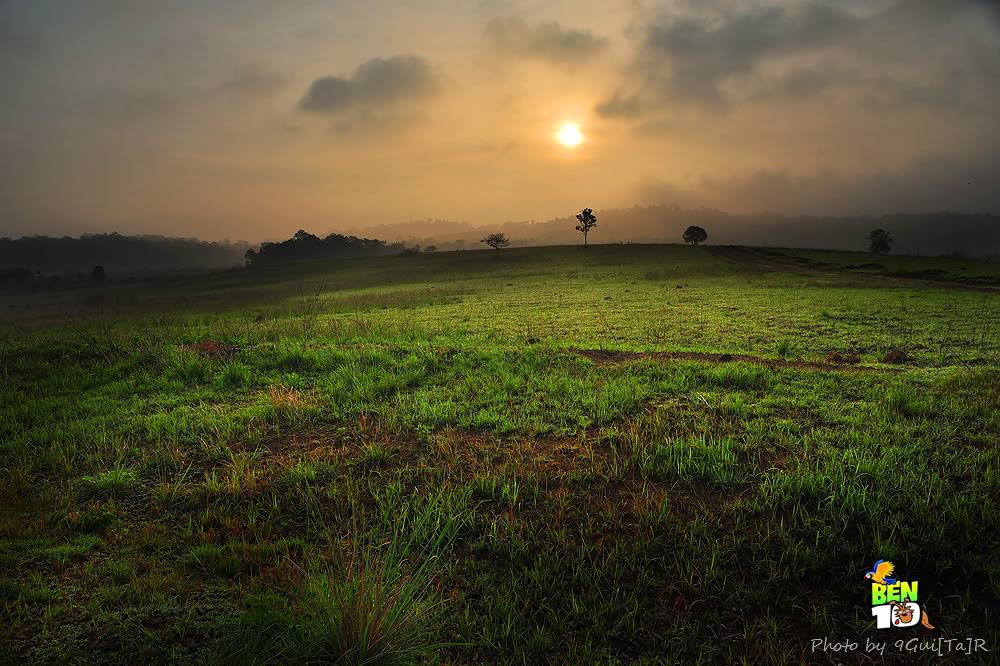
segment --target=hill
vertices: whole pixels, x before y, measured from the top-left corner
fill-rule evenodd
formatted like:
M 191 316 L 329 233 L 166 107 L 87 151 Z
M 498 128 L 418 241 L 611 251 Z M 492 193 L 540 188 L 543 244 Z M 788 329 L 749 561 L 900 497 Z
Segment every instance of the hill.
M 599 225 L 593 233 L 592 242 L 679 243 L 684 229 L 691 224 L 707 229 L 711 244 L 791 247 L 848 250 L 866 250 L 868 232 L 877 228 L 887 229 L 896 240 L 896 253 L 934 256 L 957 253 L 983 257 L 1000 255 L 1000 216 L 987 214 L 975 215 L 944 212 L 939 213 L 849 217 L 802 217 L 773 214 L 737 215 L 709 209 L 685 209 L 663 206 L 599 209 Z M 426 220 L 366 228 L 365 232 L 384 239 L 425 245 L 434 244 L 441 248 L 474 247 L 488 233 L 499 230 L 507 234 L 516 245 L 576 244 L 580 239 L 574 228 L 576 221 L 572 215 L 543 222 L 509 222 L 497 225 L 479 225 L 441 220 Z

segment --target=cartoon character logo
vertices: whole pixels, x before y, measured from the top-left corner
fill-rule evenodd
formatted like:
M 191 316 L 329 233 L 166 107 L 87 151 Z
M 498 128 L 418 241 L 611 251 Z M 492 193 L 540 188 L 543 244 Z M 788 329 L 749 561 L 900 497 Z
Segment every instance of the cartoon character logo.
M 918 603 L 918 581 L 899 581 L 893 577 L 896 568 L 892 562 L 884 560 L 877 560 L 871 570 L 864 574 L 865 580 L 871 581 L 872 615 L 876 618 L 877 628 L 884 629 L 893 627 L 900 628 L 912 627 L 919 623 L 927 629 L 935 629 Z
M 877 560 L 871 571 L 865 573 L 865 579 L 880 584 L 887 585 L 895 583 L 896 579 L 888 577 L 894 573 L 895 569 L 893 562 L 882 560 Z
M 916 604 L 903 604 L 894 601 L 890 603 L 893 609 L 895 618 L 893 623 L 896 625 L 911 626 L 915 624 L 914 617 L 915 612 L 919 612 L 919 608 L 915 611 Z M 921 613 L 920 618 L 921 625 L 931 630 L 935 628 L 929 621 L 926 613 Z

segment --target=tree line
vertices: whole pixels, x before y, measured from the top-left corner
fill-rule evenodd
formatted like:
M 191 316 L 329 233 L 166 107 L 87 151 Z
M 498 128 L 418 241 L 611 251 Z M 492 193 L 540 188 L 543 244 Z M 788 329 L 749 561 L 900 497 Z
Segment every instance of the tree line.
M 238 266 L 248 246 L 246 242 L 209 242 L 191 238 L 177 238 L 149 235 L 129 236 L 116 233 L 103 234 L 87 234 L 75 237 L 28 236 L 16 239 L 0 238 L 0 268 L 19 271 L 24 274 L 90 272 L 95 265 L 103 266 L 110 272 L 159 271 L 177 269 L 211 269 Z
M 387 244 L 384 240 L 361 238 L 332 233 L 322 238 L 300 229 L 290 239 L 280 242 L 262 242 L 258 250 L 248 249 L 245 253 L 245 261 L 248 266 L 254 266 L 316 260 L 338 259 L 399 254 L 407 249 L 402 243 Z

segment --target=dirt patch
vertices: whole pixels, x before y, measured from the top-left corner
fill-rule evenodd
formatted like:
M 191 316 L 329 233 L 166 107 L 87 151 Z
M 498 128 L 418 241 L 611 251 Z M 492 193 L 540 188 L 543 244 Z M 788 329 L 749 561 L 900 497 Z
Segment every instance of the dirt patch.
M 825 359 L 827 363 L 837 365 L 852 365 L 860 363 L 860 355 L 834 351 L 827 354 L 826 359 Z
M 910 359 L 907 353 L 901 350 L 894 350 L 885 354 L 881 362 L 885 363 L 899 365 L 908 363 Z
M 845 370 L 862 371 L 891 371 L 897 369 L 855 365 L 850 365 L 851 361 L 830 361 L 829 355 L 826 362 L 801 361 L 767 358 L 758 356 L 741 354 L 690 352 L 668 352 L 664 351 L 646 352 L 575 349 L 574 352 L 590 359 L 600 365 L 616 364 L 637 360 L 656 360 L 660 361 L 683 360 L 690 360 L 711 363 L 746 362 L 759 364 L 774 368 L 784 368 L 845 371 Z

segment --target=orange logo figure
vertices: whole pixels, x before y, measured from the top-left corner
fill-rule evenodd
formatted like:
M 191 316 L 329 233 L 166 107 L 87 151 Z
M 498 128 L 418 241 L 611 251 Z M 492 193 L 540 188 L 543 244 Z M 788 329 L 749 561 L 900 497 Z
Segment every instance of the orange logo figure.
M 898 624 L 909 625 L 913 622 L 913 609 L 906 605 L 894 601 L 890 603 L 893 608 L 896 619 L 894 623 Z M 922 611 L 921 616 L 921 625 L 928 629 L 935 629 L 930 623 L 926 613 Z

